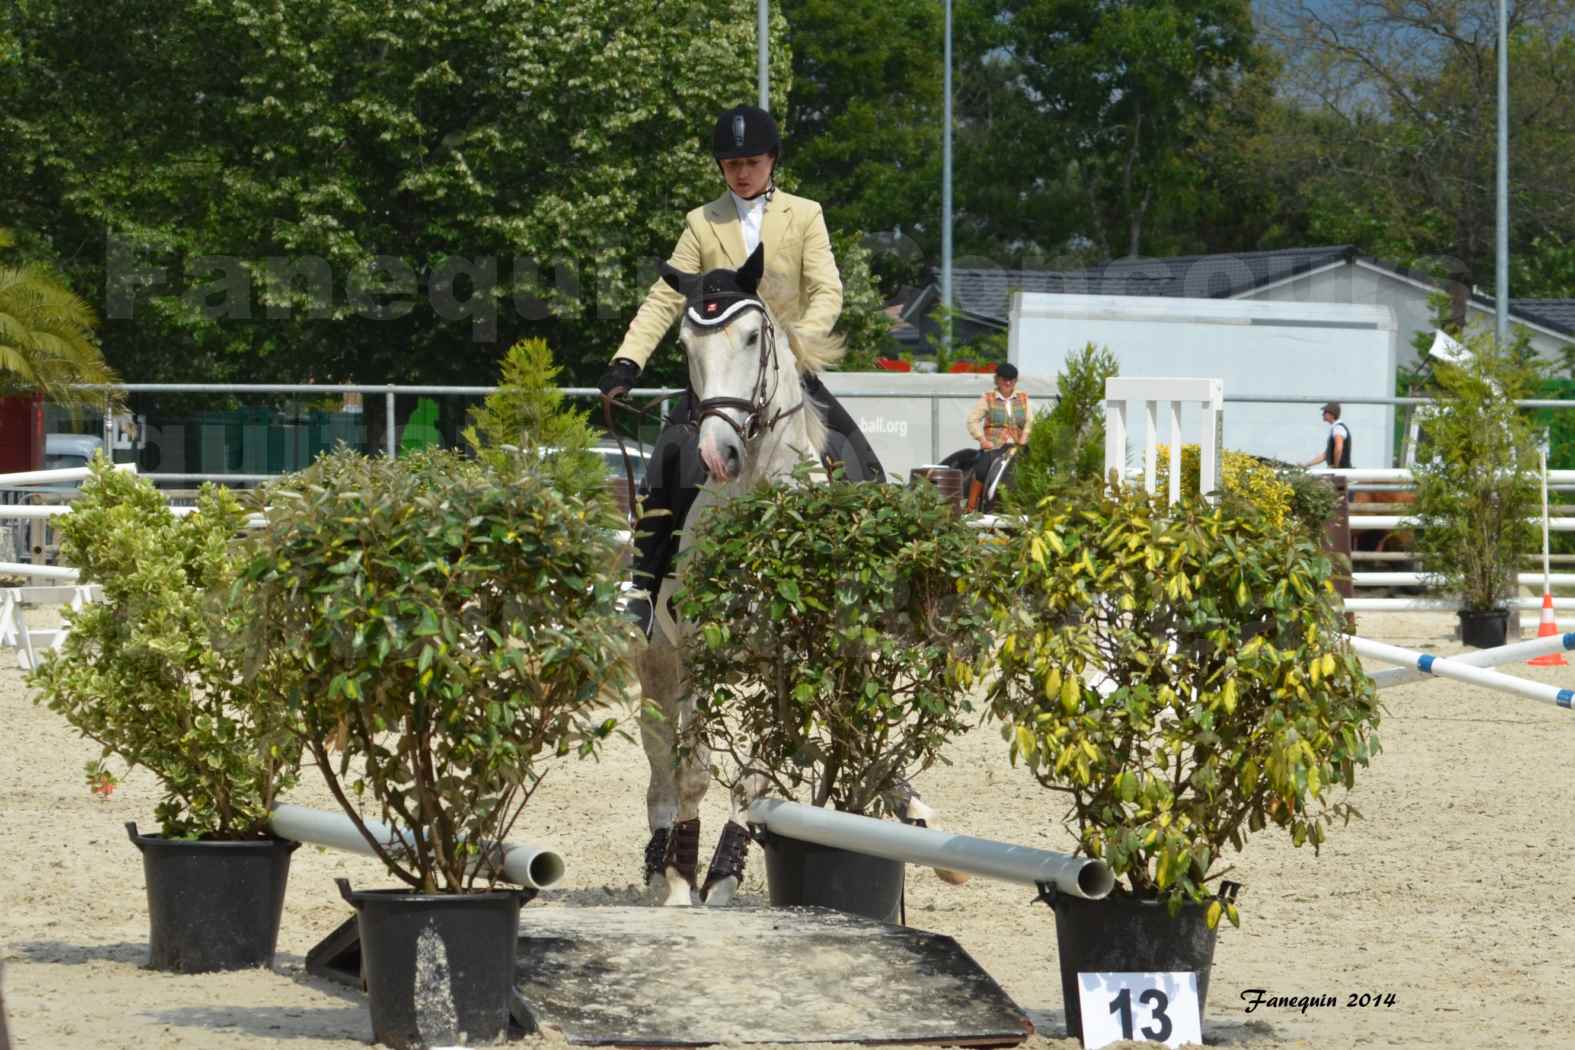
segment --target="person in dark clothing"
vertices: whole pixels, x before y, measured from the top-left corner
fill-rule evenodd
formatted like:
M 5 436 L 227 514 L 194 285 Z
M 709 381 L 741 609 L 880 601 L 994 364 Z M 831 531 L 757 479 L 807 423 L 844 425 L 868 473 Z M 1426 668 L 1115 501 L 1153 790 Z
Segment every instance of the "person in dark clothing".
M 1315 457 L 1306 462 L 1303 466 L 1312 466 L 1321 465 L 1333 468 L 1351 468 L 1352 441 L 1349 429 L 1344 423 L 1340 422 L 1341 406 L 1338 402 L 1329 402 L 1322 407 L 1322 418 L 1329 428 L 1327 433 L 1325 449 L 1322 457 Z

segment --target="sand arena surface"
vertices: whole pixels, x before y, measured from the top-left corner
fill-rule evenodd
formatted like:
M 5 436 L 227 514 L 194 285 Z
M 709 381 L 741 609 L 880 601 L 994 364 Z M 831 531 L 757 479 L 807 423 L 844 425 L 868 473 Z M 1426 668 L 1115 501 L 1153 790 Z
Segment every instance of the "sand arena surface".
M 1269 832 L 1251 840 L 1238 861 L 1243 927 L 1221 932 L 1204 1023 L 1209 1042 L 1265 1050 L 1288 1047 L 1567 1047 L 1575 1045 L 1575 999 L 1567 990 L 1575 954 L 1575 828 L 1571 818 L 1575 712 L 1435 679 L 1384 692 L 1383 752 L 1352 796 L 1366 819 L 1333 830 L 1320 858 Z M 97 749 L 33 700 L 7 650 L 0 662 L 0 952 L 10 1033 L 16 1050 L 172 1050 L 176 1048 L 338 1050 L 368 1045 L 371 1027 L 362 997 L 304 974 L 303 955 L 347 914 L 330 880 L 339 875 L 366 889 L 391 884 L 373 861 L 305 847 L 295 853 L 274 971 L 178 977 L 146 971 L 147 929 L 141 862 L 121 827 L 128 819 L 152 827 L 153 779 L 136 772 L 106 801 L 88 793 L 80 772 Z M 522 822 L 521 837 L 554 844 L 567 858 L 568 875 L 522 914 L 548 907 L 636 904 L 644 827 L 645 759 L 636 741 L 625 739 L 596 763 L 567 763 L 550 775 Z M 910 868 L 909 924 L 954 936 L 1036 1020 L 1041 1031 L 1027 1046 L 1072 1050 L 1064 1031 L 1052 917 L 1026 887 L 978 879 L 959 889 Z M 952 746 L 952 766 L 931 770 L 918 784 L 948 829 L 1053 849 L 1070 848 L 1058 798 L 1009 765 L 997 731 L 985 726 Z M 1359 622 L 1364 636 L 1441 653 L 1456 651 L 1449 614 L 1370 614 Z M 1257 988 L 1276 996 L 1335 996 L 1339 1006 L 1245 1011 L 1242 992 Z M 726 817 L 725 792 L 713 788 L 703 815 L 703 860 Z M 1575 686 L 1575 668 L 1530 668 L 1521 663 L 1505 670 L 1542 681 Z M 764 904 L 763 860 L 755 849 L 740 900 Z M 331 800 L 309 775 L 290 801 L 332 810 Z M 1393 1007 L 1347 1007 L 1348 994 L 1394 993 Z M 514 1046 L 564 1045 L 549 1033 Z

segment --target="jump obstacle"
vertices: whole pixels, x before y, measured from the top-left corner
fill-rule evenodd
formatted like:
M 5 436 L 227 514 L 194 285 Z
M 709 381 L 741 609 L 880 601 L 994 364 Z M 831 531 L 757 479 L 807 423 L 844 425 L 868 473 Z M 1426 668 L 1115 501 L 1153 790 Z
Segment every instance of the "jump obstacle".
M 523 1029 L 558 1028 L 573 1042 L 684 1046 L 723 1042 L 932 1042 L 953 1045 L 1014 1045 L 1033 1033 L 1032 1022 L 952 937 L 813 908 L 657 908 L 653 907 L 537 908 L 522 916 L 513 1015 Z M 939 866 L 1092 899 L 1108 895 L 1115 880 L 1104 861 L 764 799 L 751 807 L 750 821 L 774 834 L 925 866 Z M 348 816 L 279 803 L 269 819 L 274 834 L 317 846 L 371 856 L 376 852 Z M 361 987 L 358 921 L 350 917 L 307 953 L 307 972 L 351 987 Z M 566 869 L 557 851 L 527 842 L 501 845 L 504 878 L 533 894 L 560 881 Z M 773 972 L 774 995 L 764 997 L 755 984 L 716 981 L 717 973 Z M 381 822 L 367 821 L 367 831 L 381 844 L 398 846 L 398 833 Z M 836 957 L 836 967 L 779 966 L 784 955 L 803 960 Z M 616 1012 L 593 1005 L 618 1002 Z

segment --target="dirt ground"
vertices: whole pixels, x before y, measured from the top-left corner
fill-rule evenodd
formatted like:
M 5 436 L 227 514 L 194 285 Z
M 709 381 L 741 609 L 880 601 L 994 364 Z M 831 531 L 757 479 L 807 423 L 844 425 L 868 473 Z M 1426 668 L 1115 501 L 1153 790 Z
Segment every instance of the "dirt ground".
M 1382 754 L 1353 795 L 1366 819 L 1333 831 L 1320 856 L 1265 833 L 1238 858 L 1243 926 L 1221 933 L 1204 1025 L 1208 1043 L 1264 1050 L 1292 1047 L 1567 1047 L 1575 1044 L 1575 998 L 1567 993 L 1575 949 L 1575 829 L 1569 819 L 1575 715 L 1550 705 L 1437 680 L 1386 690 Z M 0 934 L 5 1006 L 15 1050 L 348 1049 L 371 1041 L 363 998 L 303 973 L 304 953 L 346 913 L 330 879 L 343 875 L 362 888 L 388 884 L 373 861 L 307 847 L 295 853 L 275 970 L 188 977 L 149 972 L 142 867 L 121 826 L 130 819 L 150 825 L 155 796 L 152 778 L 135 773 L 107 800 L 89 795 L 80 771 L 96 750 L 31 698 L 7 650 L 0 656 Z M 551 775 L 525 817 L 522 837 L 554 844 L 567 859 L 568 875 L 526 909 L 639 903 L 636 881 L 644 840 L 644 757 L 636 743 L 624 740 L 597 763 L 570 763 Z M 909 869 L 909 924 L 953 936 L 1035 1020 L 1040 1032 L 1027 1046 L 1067 1050 L 1052 917 L 1024 886 L 978 879 L 958 889 Z M 918 785 L 951 830 L 1058 850 L 1070 847 L 1056 799 L 1008 764 L 997 730 L 984 726 L 952 746 L 951 765 L 928 772 Z M 1444 654 L 1456 650 L 1447 614 L 1364 615 L 1360 634 Z M 1249 988 L 1284 997 L 1334 996 L 1336 1007 L 1245 1009 Z M 726 816 L 724 793 L 713 788 L 704 817 L 705 856 Z M 1539 680 L 1575 686 L 1575 668 L 1541 669 L 1520 664 L 1506 669 Z M 764 904 L 763 863 L 755 851 L 741 901 Z M 309 780 L 290 801 L 332 809 L 327 794 Z M 1393 1006 L 1346 1006 L 1352 993 L 1393 993 Z M 549 1032 L 516 1045 L 563 1045 Z

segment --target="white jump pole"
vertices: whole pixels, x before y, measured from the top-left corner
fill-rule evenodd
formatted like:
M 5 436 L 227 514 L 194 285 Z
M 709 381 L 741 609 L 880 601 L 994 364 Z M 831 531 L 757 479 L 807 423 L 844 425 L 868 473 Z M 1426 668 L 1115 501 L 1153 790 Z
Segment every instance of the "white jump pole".
M 1575 632 L 1544 637 L 1508 645 L 1458 654 L 1447 657 L 1450 661 L 1477 667 L 1490 667 L 1517 662 L 1552 653 L 1575 650 Z M 1370 676 L 1378 688 L 1386 688 L 1423 680 L 1431 676 L 1414 668 L 1398 667 L 1376 672 Z
M 1031 885 L 1052 884 L 1059 892 L 1085 899 L 1102 899 L 1114 887 L 1114 877 L 1104 860 L 1079 857 L 872 818 L 775 799 L 755 800 L 749 811 L 750 822 L 764 826 L 772 834 L 888 859 Z
M 1553 703 L 1569 710 L 1575 702 L 1575 691 L 1519 678 L 1453 659 L 1440 657 L 1354 636 L 1347 636 L 1352 648 L 1358 655 L 1396 665 L 1413 667 L 1422 673 L 1464 682 L 1500 692 L 1506 692 L 1541 701 Z
M 79 576 L 79 570 L 65 566 L 38 565 L 30 563 L 0 562 L 0 575 L 17 575 L 69 580 L 76 580 Z
M 377 856 L 375 851 L 348 816 L 287 804 L 275 804 L 270 815 L 270 827 L 279 837 L 367 856 Z M 503 843 L 500 848 L 503 852 L 502 877 L 509 882 L 534 889 L 545 889 L 559 881 L 565 872 L 565 864 L 560 854 L 545 847 L 529 843 Z M 367 829 L 385 846 L 397 846 L 401 841 L 392 828 L 380 822 L 366 820 Z
M 90 476 L 91 469 L 86 467 L 64 468 L 0 474 L 0 486 L 21 486 L 65 483 L 84 480 Z M 114 464 L 113 470 L 135 474 L 138 467 L 133 463 Z

